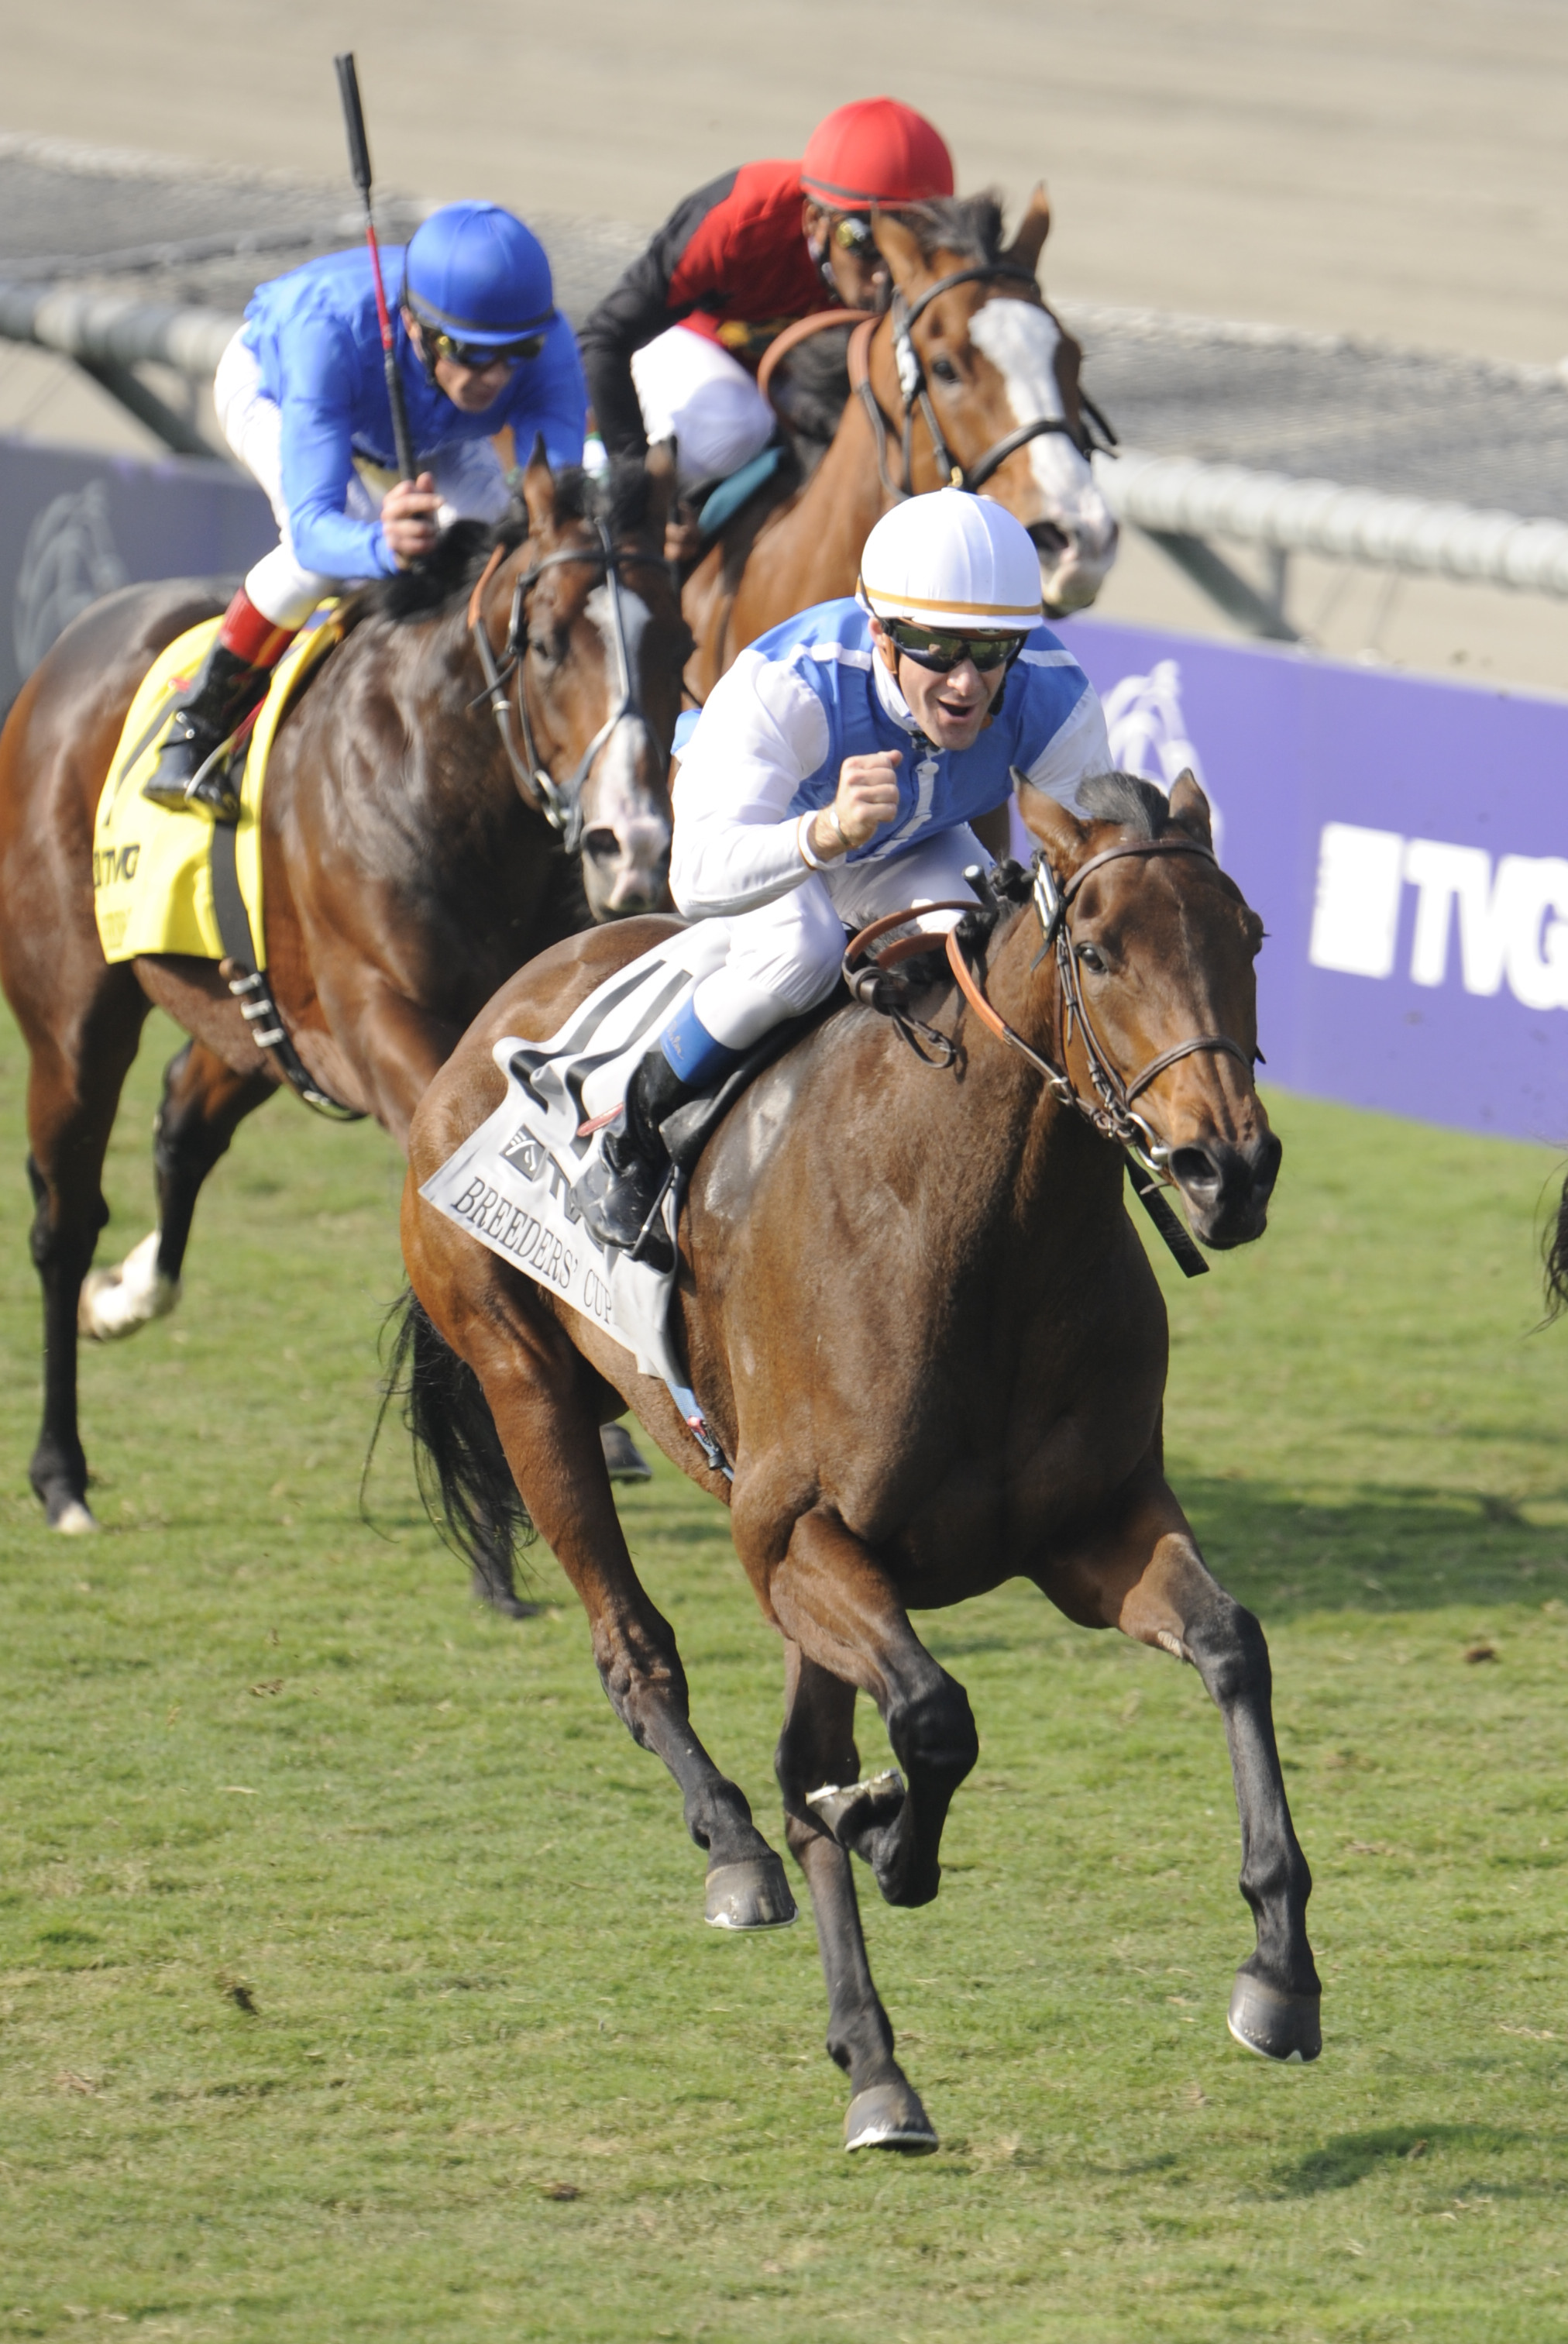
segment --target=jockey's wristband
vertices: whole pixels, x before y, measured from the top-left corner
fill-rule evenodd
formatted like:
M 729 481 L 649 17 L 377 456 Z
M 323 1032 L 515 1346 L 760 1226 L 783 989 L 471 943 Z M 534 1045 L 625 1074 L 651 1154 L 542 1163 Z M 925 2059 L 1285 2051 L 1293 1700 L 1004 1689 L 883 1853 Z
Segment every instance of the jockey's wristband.
M 797 845 L 802 860 L 812 872 L 819 872 L 829 867 L 827 859 L 818 856 L 810 844 L 810 827 L 815 818 L 815 811 L 809 811 L 799 817 L 797 826 Z

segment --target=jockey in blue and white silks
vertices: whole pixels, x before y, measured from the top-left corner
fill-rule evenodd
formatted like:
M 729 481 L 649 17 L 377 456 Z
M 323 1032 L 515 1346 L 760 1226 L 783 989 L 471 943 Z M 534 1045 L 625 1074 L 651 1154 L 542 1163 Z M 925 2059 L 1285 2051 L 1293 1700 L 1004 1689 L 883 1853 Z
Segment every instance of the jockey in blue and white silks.
M 539 433 L 554 467 L 580 462 L 587 409 L 583 377 L 571 328 L 556 309 L 548 258 L 525 224 L 493 205 L 448 204 L 422 223 L 407 245 L 383 252 L 397 363 L 418 477 L 407 484 L 396 480 L 396 449 L 370 258 L 364 248 L 326 256 L 259 287 L 219 363 L 213 389 L 218 420 L 232 449 L 269 496 L 281 542 L 250 570 L 176 721 L 147 794 L 174 804 L 188 794 L 220 810 L 225 784 L 201 769 L 261 691 L 269 672 L 317 601 L 347 584 L 393 573 L 427 552 L 440 528 L 459 518 L 498 520 L 510 496 L 491 438 L 509 424 L 525 456 Z
M 1023 527 L 998 503 L 953 488 L 907 500 L 879 520 L 865 545 L 858 596 L 817 606 L 759 639 L 714 687 L 683 755 L 675 789 L 670 893 L 685 916 L 727 920 L 729 947 L 723 965 L 706 976 L 632 1078 L 624 1125 L 603 1144 L 609 1181 L 579 1183 L 578 1203 L 600 1241 L 629 1246 L 642 1230 L 664 1173 L 657 1127 L 688 1097 L 715 1086 L 770 1026 L 824 1000 L 838 977 L 847 930 L 906 907 L 973 897 L 963 871 L 990 860 L 970 823 L 1009 803 L 1015 765 L 1039 788 L 1071 804 L 1081 779 L 1111 764 L 1101 703 L 1078 662 L 1040 622 L 1039 554 Z

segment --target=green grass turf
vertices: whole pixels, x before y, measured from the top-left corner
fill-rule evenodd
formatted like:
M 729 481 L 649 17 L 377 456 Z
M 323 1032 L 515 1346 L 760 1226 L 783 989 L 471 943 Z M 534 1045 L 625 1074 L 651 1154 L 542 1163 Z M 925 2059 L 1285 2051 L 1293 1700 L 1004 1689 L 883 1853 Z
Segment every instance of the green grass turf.
M 1563 1410 L 1568 1328 L 1537 1336 L 1536 1232 L 1548 1156 L 1279 1097 L 1287 1162 L 1272 1231 L 1194 1288 L 1173 1278 L 1172 1469 L 1217 1569 L 1270 1630 L 1287 1780 L 1317 1883 L 1311 1917 L 1327 1990 L 1322 2061 L 1278 2071 L 1233 2047 L 1222 2022 L 1232 1967 L 1250 1945 L 1222 1735 L 1194 1675 L 1158 1655 L 1069 1628 L 1034 1592 L 1011 1587 L 926 1627 L 974 1699 L 983 1754 L 952 1812 L 941 1900 L 917 1915 L 866 1904 L 876 1973 L 944 2147 L 921 2162 L 843 2157 L 811 1928 L 737 1941 L 701 1926 L 701 1858 L 684 1839 L 673 1786 L 620 1730 L 596 1684 L 584 1623 L 545 1553 L 536 1579 L 560 1607 L 520 1628 L 480 1613 L 417 1512 L 399 1436 L 376 1468 L 373 1532 L 357 1512 L 378 1315 L 397 1287 L 393 1151 L 375 1130 L 334 1130 L 280 1101 L 247 1127 L 209 1187 L 177 1318 L 82 1361 L 100 1539 L 46 1535 L 24 1481 L 35 1427 L 35 1296 L 25 1245 L 18 1046 L 1 1030 L 0 1573 L 0 2338 L 135 2332 L 186 2339 L 915 2339 L 915 2344 L 1210 2344 L 1210 2339 L 1557 2340 L 1568 2331 L 1568 2024 L 1563 1893 L 1568 1548 Z M 679 1630 L 701 1731 L 777 1834 L 769 1763 L 780 1672 L 713 1508 L 666 1468 L 624 1508 L 650 1589 Z M 113 1148 L 106 1259 L 148 1226 L 147 1127 L 168 1028 L 151 1029 Z

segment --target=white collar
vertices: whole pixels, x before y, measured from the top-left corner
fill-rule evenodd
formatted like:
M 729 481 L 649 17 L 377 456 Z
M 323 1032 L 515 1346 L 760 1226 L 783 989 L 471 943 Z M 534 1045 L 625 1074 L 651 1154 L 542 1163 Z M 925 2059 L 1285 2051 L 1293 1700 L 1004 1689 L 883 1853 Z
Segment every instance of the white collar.
M 897 681 L 896 676 L 880 658 L 879 651 L 873 643 L 871 655 L 873 681 L 880 706 L 888 717 L 908 733 L 924 738 Z

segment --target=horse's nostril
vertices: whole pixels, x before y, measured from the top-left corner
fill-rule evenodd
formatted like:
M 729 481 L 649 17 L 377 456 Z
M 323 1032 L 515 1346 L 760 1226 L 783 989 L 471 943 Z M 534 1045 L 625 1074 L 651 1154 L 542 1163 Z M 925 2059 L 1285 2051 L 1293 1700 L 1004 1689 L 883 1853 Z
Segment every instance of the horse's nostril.
M 1254 1186 L 1260 1193 L 1265 1195 L 1271 1193 L 1277 1180 L 1282 1158 L 1282 1142 L 1271 1132 L 1258 1148 L 1253 1167 Z
M 1170 1159 L 1170 1169 L 1182 1189 L 1191 1193 L 1216 1193 L 1221 1186 L 1221 1172 L 1206 1149 L 1193 1145 L 1174 1150 Z
M 1067 550 L 1070 540 L 1061 529 L 1049 520 L 1038 520 L 1028 527 L 1028 534 L 1039 551 L 1055 558 Z
M 614 831 L 607 827 L 600 826 L 590 829 L 585 833 L 582 844 L 582 853 L 600 862 L 612 861 L 619 853 L 619 843 Z

